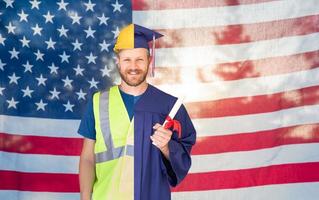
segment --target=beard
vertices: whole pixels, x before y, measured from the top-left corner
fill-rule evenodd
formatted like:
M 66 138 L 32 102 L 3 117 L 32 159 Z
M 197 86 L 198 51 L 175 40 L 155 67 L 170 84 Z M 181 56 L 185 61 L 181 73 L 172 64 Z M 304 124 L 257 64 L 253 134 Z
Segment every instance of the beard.
M 120 75 L 122 79 L 127 85 L 135 87 L 138 86 L 146 80 L 147 75 L 147 71 L 145 71 L 138 69 L 133 69 L 135 70 L 128 69 L 130 70 L 122 71 L 120 69 Z

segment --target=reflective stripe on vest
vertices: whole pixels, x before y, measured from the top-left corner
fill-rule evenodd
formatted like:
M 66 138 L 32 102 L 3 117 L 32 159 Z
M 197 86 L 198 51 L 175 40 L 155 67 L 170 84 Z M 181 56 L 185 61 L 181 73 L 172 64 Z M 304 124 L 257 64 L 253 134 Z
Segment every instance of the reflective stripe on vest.
M 115 149 L 111 134 L 109 116 L 109 107 L 108 109 L 109 101 L 109 92 L 102 92 L 100 93 L 99 104 L 100 124 L 101 130 L 105 143 L 106 147 L 106 151 L 100 152 L 95 154 L 96 163 L 106 162 L 112 160 L 119 158 L 123 156 L 124 156 L 125 149 L 126 147 L 126 155 L 130 156 L 134 156 L 134 147 L 133 145 L 129 145 L 117 147 Z

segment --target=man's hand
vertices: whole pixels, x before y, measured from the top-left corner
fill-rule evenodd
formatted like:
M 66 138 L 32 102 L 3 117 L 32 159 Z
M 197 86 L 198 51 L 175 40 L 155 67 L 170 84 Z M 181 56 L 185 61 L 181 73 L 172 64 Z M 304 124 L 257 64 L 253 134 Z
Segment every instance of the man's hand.
M 166 129 L 161 125 L 157 123 L 153 126 L 154 131 L 155 130 L 153 135 L 151 136 L 150 137 L 152 141 L 153 145 L 154 145 L 157 147 L 158 147 L 165 157 L 165 158 L 169 160 L 169 152 L 168 143 L 170 140 L 172 135 L 172 131 L 168 129 Z

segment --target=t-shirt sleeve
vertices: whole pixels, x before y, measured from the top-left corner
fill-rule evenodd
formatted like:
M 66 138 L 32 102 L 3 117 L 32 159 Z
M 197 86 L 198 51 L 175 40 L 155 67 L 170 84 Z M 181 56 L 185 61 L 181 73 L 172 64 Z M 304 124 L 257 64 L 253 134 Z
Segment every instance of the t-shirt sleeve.
M 95 140 L 96 138 L 95 123 L 94 119 L 93 106 L 93 101 L 91 97 L 88 101 L 84 114 L 82 117 L 78 131 L 78 133 L 86 138 L 92 139 Z

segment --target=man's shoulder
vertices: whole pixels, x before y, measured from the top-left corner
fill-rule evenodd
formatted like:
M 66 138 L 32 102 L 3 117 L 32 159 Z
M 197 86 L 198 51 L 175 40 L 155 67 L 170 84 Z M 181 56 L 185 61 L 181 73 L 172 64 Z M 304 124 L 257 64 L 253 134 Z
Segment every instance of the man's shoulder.
M 152 95 L 155 95 L 152 97 L 157 97 L 164 100 L 171 101 L 176 101 L 177 98 L 174 96 L 165 92 L 158 88 L 152 85 L 148 85 L 150 86 Z

